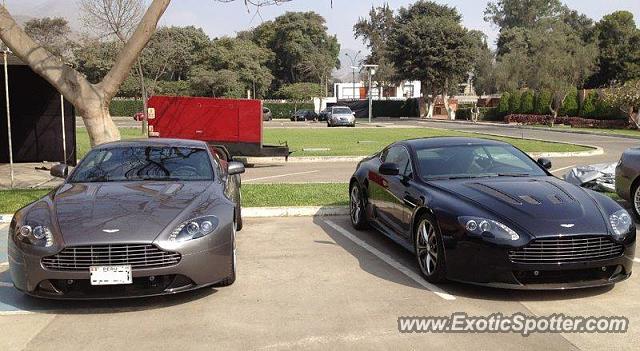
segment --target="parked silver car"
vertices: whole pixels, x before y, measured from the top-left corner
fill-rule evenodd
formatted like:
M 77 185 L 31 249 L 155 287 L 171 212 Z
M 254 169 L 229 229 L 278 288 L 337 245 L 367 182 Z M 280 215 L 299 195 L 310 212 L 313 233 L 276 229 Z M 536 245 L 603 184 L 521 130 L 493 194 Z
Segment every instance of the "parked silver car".
M 327 127 L 342 126 L 346 126 L 355 127 L 356 123 L 355 113 L 348 107 L 340 106 L 334 106 L 336 107 L 331 107 L 328 115 L 327 122 Z

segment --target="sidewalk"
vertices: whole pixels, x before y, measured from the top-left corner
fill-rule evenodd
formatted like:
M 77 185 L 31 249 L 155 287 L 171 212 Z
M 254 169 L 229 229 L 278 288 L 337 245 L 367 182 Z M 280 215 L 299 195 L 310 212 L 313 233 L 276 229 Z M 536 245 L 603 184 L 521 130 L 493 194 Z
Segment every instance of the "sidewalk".
M 18 163 L 14 165 L 14 188 L 51 188 L 60 184 L 62 180 L 51 176 L 49 173 L 49 168 L 55 163 Z M 8 164 L 0 164 L 0 190 L 7 190 L 11 188 L 10 165 Z M 43 167 L 48 168 L 44 170 L 35 169 Z

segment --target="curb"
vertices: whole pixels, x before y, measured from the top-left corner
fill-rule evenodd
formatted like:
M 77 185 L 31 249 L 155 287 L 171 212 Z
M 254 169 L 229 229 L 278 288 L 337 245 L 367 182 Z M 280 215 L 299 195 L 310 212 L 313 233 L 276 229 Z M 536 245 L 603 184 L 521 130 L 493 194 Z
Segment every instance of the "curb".
M 492 126 L 516 129 L 522 129 L 544 131 L 559 133 L 566 133 L 598 136 L 628 139 L 640 139 L 640 135 L 636 136 L 618 134 L 614 134 L 598 132 L 596 127 L 594 131 L 572 130 L 570 127 L 565 130 L 559 130 L 546 127 L 540 127 L 517 124 L 512 124 L 489 122 L 480 122 L 474 123 L 466 121 L 456 120 L 427 120 L 421 119 L 420 122 L 431 122 L 429 121 L 465 125 L 479 125 Z
M 340 216 L 349 214 L 349 208 L 346 206 L 334 206 L 330 207 L 320 206 L 312 206 L 308 207 L 258 207 L 242 208 L 242 214 L 243 218 L 255 218 L 278 217 L 299 217 L 332 216 Z
M 558 141 L 552 141 L 543 139 L 526 137 L 527 138 L 520 138 L 502 134 L 463 130 L 459 132 L 481 135 L 485 135 L 506 138 L 515 139 L 530 140 L 551 143 L 579 146 L 592 149 L 593 150 L 569 152 L 527 152 L 532 158 L 543 157 L 559 158 L 568 157 L 590 157 L 604 154 L 604 151 L 602 147 L 586 144 L 562 142 Z M 469 123 L 450 121 L 445 121 L 446 123 L 457 124 L 471 124 Z M 430 127 L 428 128 L 443 130 L 450 130 L 450 129 L 435 127 Z M 485 123 L 483 125 L 500 126 L 504 125 Z M 506 127 L 517 129 L 516 127 Z
M 0 214 L 0 223 L 10 223 L 13 217 L 13 214 Z

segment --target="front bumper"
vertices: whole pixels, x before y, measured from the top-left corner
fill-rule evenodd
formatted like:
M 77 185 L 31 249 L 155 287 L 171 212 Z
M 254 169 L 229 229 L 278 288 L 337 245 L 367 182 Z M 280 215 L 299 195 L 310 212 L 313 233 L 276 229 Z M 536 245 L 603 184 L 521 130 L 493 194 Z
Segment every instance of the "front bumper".
M 141 268 L 132 270 L 133 284 L 106 286 L 91 286 L 89 270 L 75 271 L 52 270 L 44 268 L 41 262 L 42 258 L 53 254 L 35 254 L 24 249 L 13 241 L 9 239 L 9 263 L 12 280 L 17 289 L 31 296 L 55 299 L 104 299 L 142 297 L 177 293 L 196 289 L 215 284 L 229 277 L 232 272 L 233 262 L 233 241 L 230 228 L 221 232 L 213 233 L 205 237 L 189 241 L 178 247 L 172 248 L 162 247 L 164 243 L 154 243 L 164 250 L 181 253 L 181 259 L 176 265 L 158 268 Z
M 635 235 L 633 239 L 624 243 L 624 251 L 620 256 L 599 260 L 588 260 L 566 263 L 515 263 L 510 260 L 508 251 L 514 248 L 501 247 L 479 241 L 457 241 L 455 247 L 446 249 L 447 276 L 450 280 L 492 287 L 525 290 L 549 290 L 585 288 L 612 285 L 630 277 L 632 272 L 635 249 Z
M 332 119 L 328 122 L 333 126 L 348 126 L 355 125 L 355 120 L 341 119 Z

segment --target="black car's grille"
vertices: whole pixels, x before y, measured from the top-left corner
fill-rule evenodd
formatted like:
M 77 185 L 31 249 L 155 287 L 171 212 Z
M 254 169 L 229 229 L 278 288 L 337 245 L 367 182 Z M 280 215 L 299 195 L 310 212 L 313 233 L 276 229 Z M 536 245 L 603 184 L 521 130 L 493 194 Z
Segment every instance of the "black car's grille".
M 613 241 L 607 237 L 569 237 L 565 238 L 537 239 L 533 241 L 528 245 L 522 248 L 508 252 L 512 262 L 519 263 L 563 263 L 599 260 L 613 258 L 622 255 L 624 248 L 622 245 Z
M 53 270 L 88 270 L 90 266 L 117 265 L 130 265 L 134 268 L 157 268 L 171 266 L 179 263 L 181 256 L 179 253 L 163 251 L 154 245 L 146 244 L 113 244 L 109 245 L 96 245 L 72 247 L 68 247 L 56 255 L 45 257 L 41 260 L 43 267 Z

